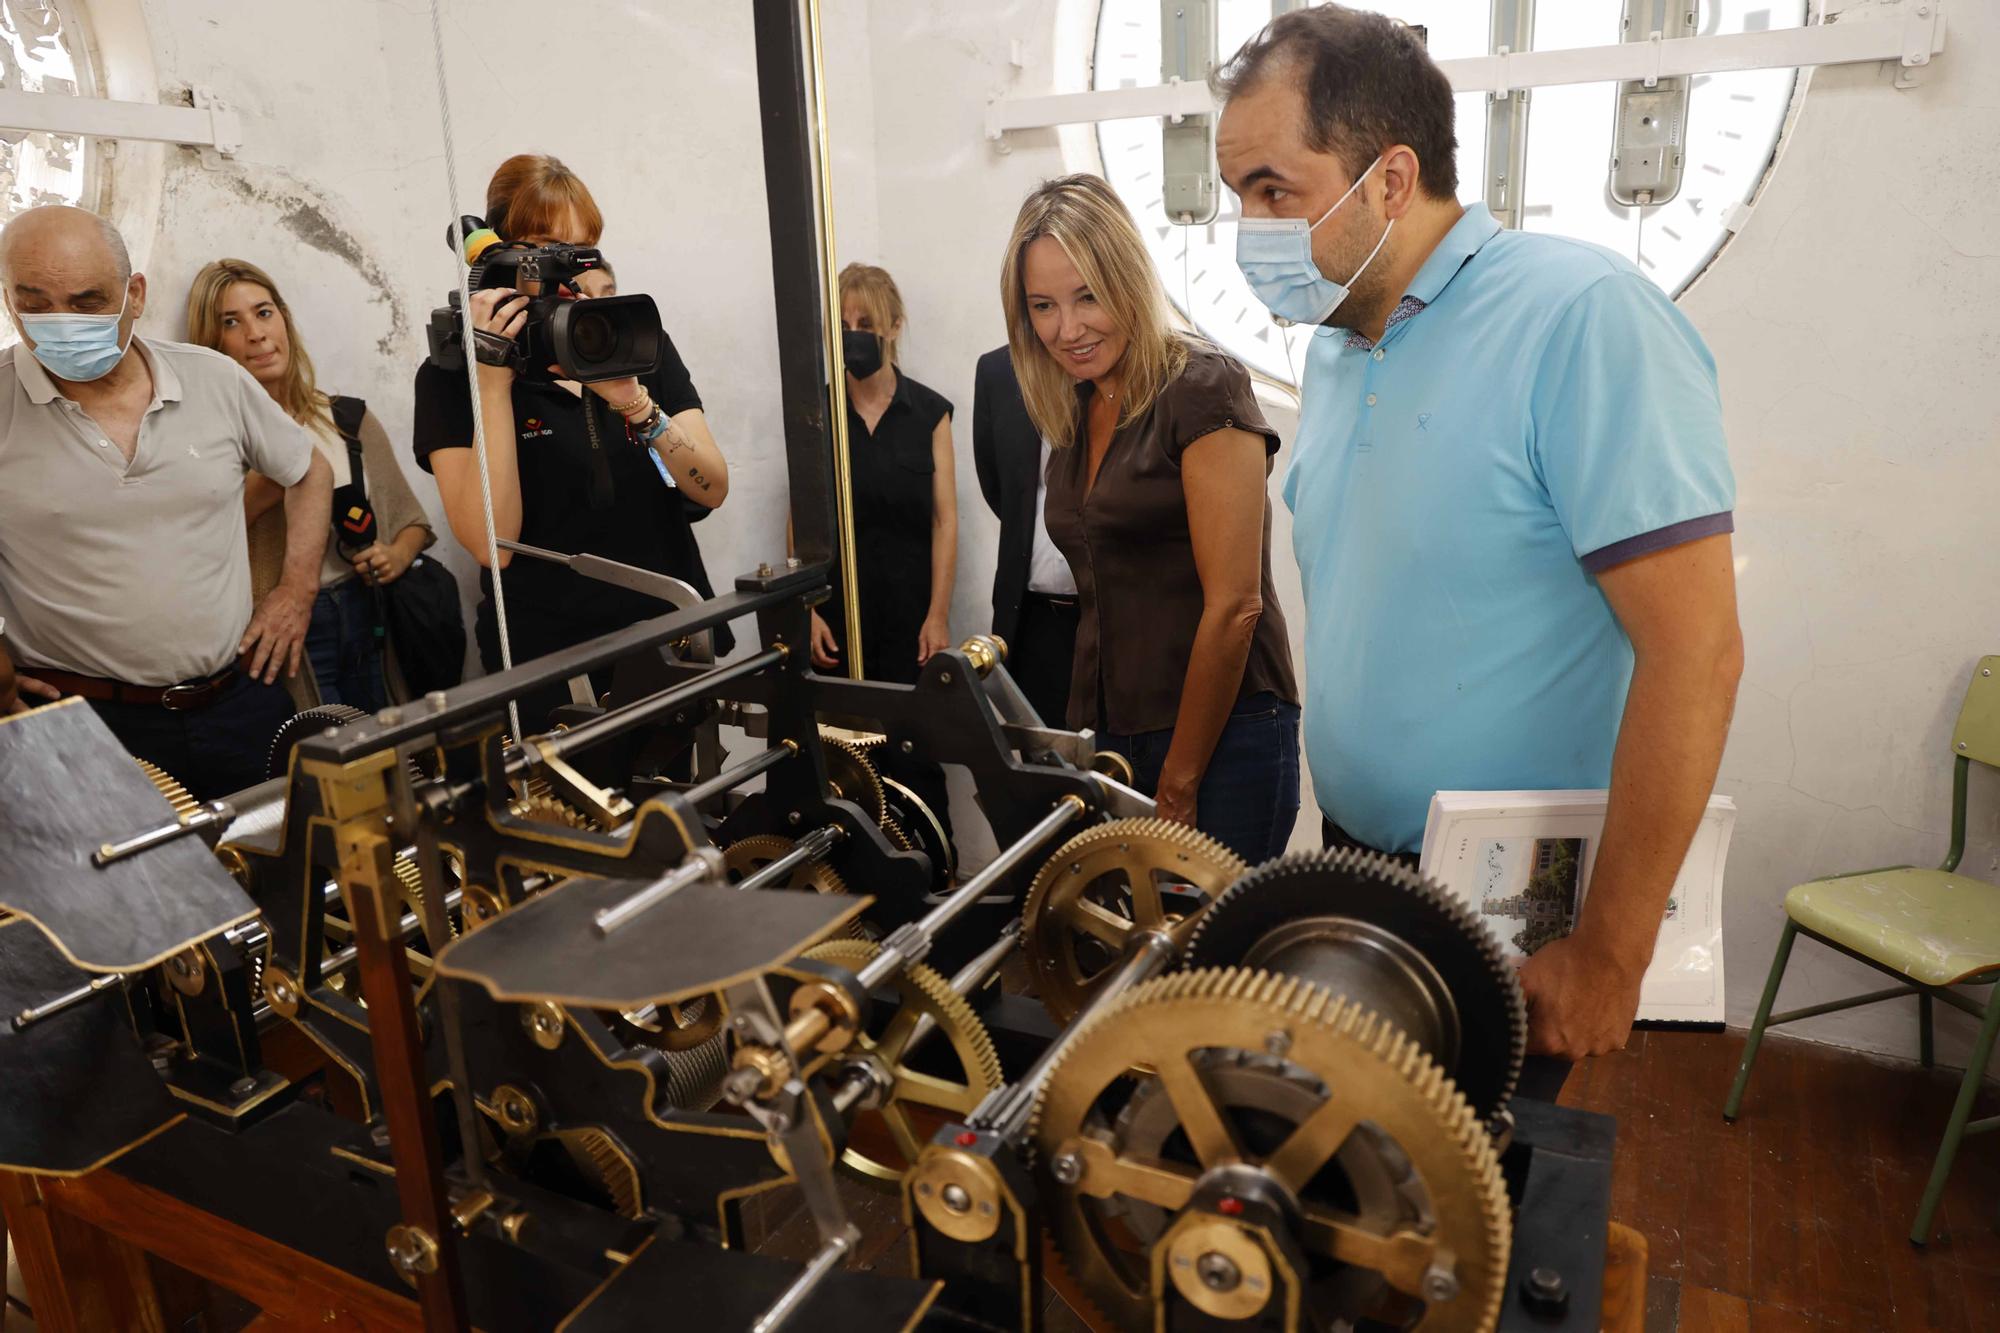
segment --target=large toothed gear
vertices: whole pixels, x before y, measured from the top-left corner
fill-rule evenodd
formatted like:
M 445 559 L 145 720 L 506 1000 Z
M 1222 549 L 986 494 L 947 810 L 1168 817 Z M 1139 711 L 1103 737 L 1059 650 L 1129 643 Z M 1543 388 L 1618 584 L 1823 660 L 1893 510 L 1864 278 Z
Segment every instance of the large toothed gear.
M 349 705 L 325 704 L 302 711 L 285 720 L 275 733 L 268 753 L 266 769 L 267 777 L 279 777 L 288 774 L 293 750 L 300 741 L 329 729 L 341 727 L 368 716 L 366 711 Z
M 1479 1115 L 1490 1118 L 1504 1109 L 1515 1088 L 1526 1049 L 1526 1003 L 1516 974 L 1490 929 L 1466 904 L 1411 870 L 1377 853 L 1349 850 L 1291 854 L 1261 865 L 1223 892 L 1195 924 L 1181 960 L 1184 970 L 1232 966 L 1293 973 L 1339 992 L 1339 968 L 1327 969 L 1317 962 L 1359 945 L 1373 961 L 1398 953 L 1405 959 L 1414 991 L 1425 996 L 1446 1038 L 1428 1053 L 1445 1067 Z M 1416 1037 L 1416 1020 L 1384 1011 Z
M 1299 1205 L 1297 1240 L 1311 1270 L 1308 1291 L 1315 1325 L 1394 1312 L 1387 1324 L 1446 1333 L 1493 1329 L 1504 1293 L 1512 1223 L 1492 1138 L 1445 1073 L 1398 1030 L 1367 1011 L 1294 977 L 1226 967 L 1171 975 L 1144 984 L 1102 1014 L 1062 1053 L 1043 1084 L 1030 1125 L 1059 1256 L 1091 1302 L 1120 1329 L 1153 1328 L 1148 1232 L 1161 1233 L 1186 1209 L 1206 1171 L 1251 1168 Z M 1171 1109 L 1175 1128 L 1134 1137 L 1134 1121 L 1159 1115 L 1157 1104 L 1124 1116 L 1125 1090 L 1136 1066 L 1148 1070 Z
M 1025 955 L 1031 964 L 1039 997 L 1057 1021 L 1066 1021 L 1080 1010 L 1097 982 L 1115 966 L 1136 931 L 1163 928 L 1182 940 L 1192 931 L 1200 909 L 1181 910 L 1161 894 L 1163 882 L 1188 886 L 1200 897 L 1211 901 L 1248 871 L 1244 862 L 1220 843 L 1184 825 L 1167 820 L 1142 818 L 1110 821 L 1080 833 L 1052 855 L 1032 884 L 1024 908 Z
M 887 816 L 885 796 L 881 780 L 873 764 L 861 748 L 828 732 L 825 727 L 820 732 L 821 747 L 832 797 L 855 803 L 872 822 L 881 824 Z
M 912 1123 L 911 1107 L 926 1107 L 946 1118 L 962 1120 L 1004 1080 L 997 1053 L 986 1030 L 970 1007 L 934 969 L 915 963 L 902 970 L 893 981 L 902 1002 L 893 1017 L 875 1033 L 860 1032 L 840 1058 L 857 1057 L 872 1062 L 887 1081 L 889 1092 L 876 1112 L 887 1131 L 890 1154 L 876 1159 L 850 1146 L 842 1155 L 842 1165 L 870 1182 L 895 1184 L 914 1163 L 929 1135 L 929 1127 Z M 962 1078 L 957 1080 L 913 1068 L 903 1059 L 918 1023 L 926 1016 L 940 1029 L 930 1042 L 950 1044 Z M 804 956 L 857 972 L 881 951 L 877 945 L 861 940 L 832 940 L 808 950 Z

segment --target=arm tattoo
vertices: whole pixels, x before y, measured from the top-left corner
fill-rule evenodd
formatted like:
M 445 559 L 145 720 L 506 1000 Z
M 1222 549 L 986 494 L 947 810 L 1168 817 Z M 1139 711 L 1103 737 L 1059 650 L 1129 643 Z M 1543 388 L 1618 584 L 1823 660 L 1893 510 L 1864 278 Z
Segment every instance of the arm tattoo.
M 706 492 L 711 488 L 709 481 L 701 474 L 697 468 L 689 467 L 689 477 L 698 487 Z

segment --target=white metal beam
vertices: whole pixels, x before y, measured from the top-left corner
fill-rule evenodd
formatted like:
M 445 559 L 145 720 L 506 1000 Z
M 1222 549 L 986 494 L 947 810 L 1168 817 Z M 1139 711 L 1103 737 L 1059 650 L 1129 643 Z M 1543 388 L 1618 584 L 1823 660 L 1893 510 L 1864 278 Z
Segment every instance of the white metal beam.
M 1455 91 L 1502 95 L 1524 88 L 1600 82 L 1650 81 L 1673 76 L 1895 60 L 1906 72 L 1924 66 L 1945 47 L 1944 0 L 1907 0 L 1901 14 L 1761 32 L 1666 39 L 1564 50 L 1520 51 L 1439 61 Z M 1179 83 L 1035 97 L 1003 97 L 989 101 L 986 120 L 987 138 L 998 139 L 1008 131 L 1127 118 L 1212 114 L 1217 108 L 1205 83 Z
M 233 152 L 241 143 L 241 123 L 235 112 L 220 104 L 194 107 L 122 101 L 0 89 L 0 128 L 70 134 L 112 139 L 148 141 L 214 148 L 224 153 Z

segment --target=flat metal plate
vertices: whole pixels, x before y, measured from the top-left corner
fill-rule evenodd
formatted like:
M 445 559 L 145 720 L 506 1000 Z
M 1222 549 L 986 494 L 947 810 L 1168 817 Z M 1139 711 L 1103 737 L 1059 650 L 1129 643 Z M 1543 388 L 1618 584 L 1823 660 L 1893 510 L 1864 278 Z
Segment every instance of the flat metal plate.
M 72 698 L 0 720 L 0 865 L 0 904 L 38 924 L 73 964 L 91 971 L 133 971 L 158 963 L 193 943 L 255 916 L 255 906 L 198 836 L 185 837 L 99 869 L 90 858 L 99 847 L 175 821 L 174 811 L 86 702 Z
M 558 1327 L 558 1333 L 623 1333 L 640 1328 L 671 1328 L 731 1333 L 749 1329 L 803 1270 L 804 1265 L 771 1257 L 656 1237 L 642 1245 L 627 1264 Z M 806 1331 L 867 1329 L 875 1333 L 895 1333 L 916 1327 L 942 1283 L 840 1270 L 828 1276 L 786 1322 L 785 1328 Z
M 112 986 L 74 1006 L 17 1032 L 11 1020 L 20 1012 L 86 985 L 93 977 L 65 961 L 48 938 L 21 919 L 0 923 L 0 1168 L 44 1174 L 75 1175 L 94 1169 L 182 1119 L 181 1114 L 132 1032 L 122 993 Z
M 595 929 L 596 913 L 647 888 L 651 880 L 580 877 L 533 898 L 447 946 L 437 955 L 436 968 L 441 975 L 480 983 L 499 1001 L 548 1001 L 577 1006 L 623 1010 L 680 1000 L 712 992 L 771 970 L 845 926 L 873 900 L 867 897 L 778 890 L 745 893 L 727 886 L 696 882 L 604 936 Z

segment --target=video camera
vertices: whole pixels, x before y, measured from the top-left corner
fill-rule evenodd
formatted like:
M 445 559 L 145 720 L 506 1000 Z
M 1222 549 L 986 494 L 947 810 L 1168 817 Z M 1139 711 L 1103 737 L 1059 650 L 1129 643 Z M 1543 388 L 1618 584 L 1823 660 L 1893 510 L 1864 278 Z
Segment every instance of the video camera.
M 533 380 L 603 381 L 645 374 L 656 367 L 664 334 L 656 305 L 650 296 L 639 294 L 579 300 L 576 277 L 604 264 L 598 249 L 561 243 L 534 245 L 504 241 L 478 217 L 467 215 L 447 230 L 447 244 L 455 247 L 461 235 L 469 268 L 469 289 L 510 288 L 529 298 L 525 322 L 515 338 L 509 361 L 520 376 Z M 445 306 L 433 310 L 427 332 L 432 361 L 444 369 L 464 369 L 467 339 L 459 291 L 452 290 Z

